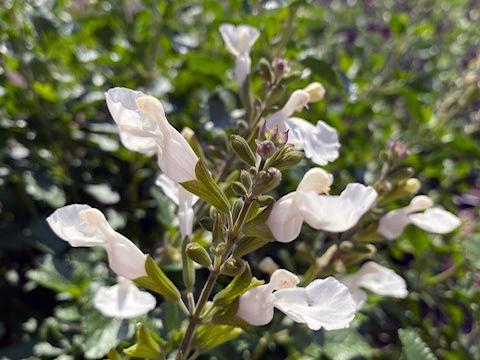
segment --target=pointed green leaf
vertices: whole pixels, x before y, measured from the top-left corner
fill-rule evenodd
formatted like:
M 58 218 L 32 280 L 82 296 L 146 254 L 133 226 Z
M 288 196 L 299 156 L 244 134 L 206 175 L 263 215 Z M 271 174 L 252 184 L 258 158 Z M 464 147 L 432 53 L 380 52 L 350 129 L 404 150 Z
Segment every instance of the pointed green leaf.
M 140 324 L 137 328 L 136 337 L 137 335 L 137 342 L 133 345 L 126 349 L 124 349 L 124 353 L 129 356 L 136 358 L 157 359 L 163 359 L 164 357 L 161 352 L 159 344 L 155 341 L 149 331 L 145 328 L 143 324 Z
M 264 283 L 257 279 L 252 277 L 250 266 L 245 262 L 245 266 L 242 272 L 235 276 L 228 286 L 215 295 L 213 301 L 215 306 L 223 306 L 229 304 L 241 295 L 250 289 L 257 286 L 258 286 Z
M 204 351 L 212 349 L 222 344 L 232 340 L 239 336 L 242 332 L 242 329 L 237 327 L 226 325 L 200 325 L 196 333 L 195 343 L 197 344 L 201 351 Z
M 181 183 L 184 188 L 190 192 L 196 195 L 220 211 L 225 213 L 229 211 L 230 204 L 226 196 L 217 183 L 204 164 L 203 161 L 199 160 L 196 166 L 195 171 L 197 179 Z
M 160 294 L 166 298 L 174 301 L 178 301 L 181 297 L 179 290 L 176 287 L 155 262 L 151 256 L 148 256 L 145 265 L 147 276 L 141 277 L 133 280 L 138 285 L 156 292 Z
M 437 358 L 430 349 L 423 341 L 416 331 L 412 329 L 399 329 L 398 333 L 402 344 L 402 358 L 406 360 L 436 360 Z

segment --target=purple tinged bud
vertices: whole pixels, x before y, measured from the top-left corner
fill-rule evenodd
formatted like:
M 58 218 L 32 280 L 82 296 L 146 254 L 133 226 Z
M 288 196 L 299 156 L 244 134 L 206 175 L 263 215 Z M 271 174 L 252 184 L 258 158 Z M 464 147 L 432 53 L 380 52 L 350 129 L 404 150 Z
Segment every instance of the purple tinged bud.
M 403 142 L 399 140 L 394 140 L 392 139 L 387 142 L 387 151 L 391 153 L 394 157 L 398 159 L 402 159 L 406 157 L 407 156 L 409 152 L 407 147 Z
M 274 142 L 276 146 L 281 147 L 285 145 L 288 141 L 288 136 L 289 130 L 285 130 L 287 131 L 277 133 L 274 139 Z
M 256 141 L 257 149 L 256 151 L 258 155 L 259 154 L 262 159 L 267 159 L 273 155 L 278 149 L 275 145 L 271 140 L 265 140 L 261 141 L 257 139 Z
M 272 63 L 272 65 L 274 69 L 277 74 L 282 74 L 289 71 L 290 69 L 288 63 L 285 59 L 279 58 L 275 58 Z

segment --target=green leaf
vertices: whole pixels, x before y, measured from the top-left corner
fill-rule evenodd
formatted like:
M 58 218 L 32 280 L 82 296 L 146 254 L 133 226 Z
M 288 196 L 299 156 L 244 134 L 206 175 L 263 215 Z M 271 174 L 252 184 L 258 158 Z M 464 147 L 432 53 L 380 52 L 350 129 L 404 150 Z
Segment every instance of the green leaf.
M 123 331 L 121 319 L 113 319 L 107 318 L 97 312 L 97 314 L 93 313 L 85 319 L 84 330 L 88 336 L 85 340 L 83 346 L 85 350 L 84 356 L 88 359 L 96 359 L 102 357 L 113 347 L 117 346 L 118 343 L 126 338 L 128 332 Z M 128 322 L 124 325 L 128 326 Z
M 341 88 L 341 83 L 338 78 L 337 74 L 329 64 L 322 60 L 312 57 L 308 57 L 302 61 L 303 65 L 304 65 L 312 70 L 313 76 L 315 78 L 319 78 L 325 82 L 337 88 Z
M 406 360 L 436 360 L 437 358 L 423 341 L 415 330 L 411 329 L 399 329 L 398 333 L 400 340 L 402 344 L 402 358 Z
M 117 352 L 115 348 L 112 348 L 108 353 L 108 360 L 122 360 L 122 359 L 121 355 Z
M 219 306 L 223 306 L 232 303 L 234 300 L 247 291 L 252 288 L 263 284 L 263 282 L 253 277 L 252 276 L 249 264 L 245 262 L 245 266 L 242 272 L 235 276 L 228 286 L 215 295 L 213 299 L 214 305 Z
M 242 332 L 242 329 L 240 328 L 228 325 L 200 325 L 196 333 L 195 343 L 197 344 L 201 351 L 204 351 L 212 349 L 222 344 L 232 340 L 239 336 Z
M 469 261 L 471 265 L 478 269 L 480 269 L 480 234 L 474 234 L 471 238 L 466 241 L 465 246 L 466 257 L 468 261 Z
M 144 326 L 143 324 L 139 324 L 136 331 L 137 341 L 135 344 L 125 349 L 124 348 L 124 353 L 129 356 L 136 358 L 159 359 L 164 358 L 159 345 L 154 339 L 148 330 Z
M 166 298 L 174 301 L 178 301 L 181 297 L 180 292 L 169 278 L 165 274 L 161 269 L 155 262 L 151 256 L 147 256 L 145 264 L 145 268 L 148 276 L 141 277 L 133 280 L 138 285 L 156 292 L 160 294 Z
M 324 344 L 323 351 L 325 355 L 332 359 L 339 360 L 347 360 L 361 358 L 371 358 L 373 354 L 372 348 L 369 345 L 354 328 L 329 331 L 324 332 L 325 341 Z
M 216 208 L 223 213 L 228 213 L 230 206 L 230 204 L 226 196 L 204 164 L 202 160 L 198 160 L 195 170 L 197 180 L 193 180 L 181 183 L 184 188 L 190 192 L 196 195 Z
M 239 297 L 231 303 L 226 306 L 222 307 L 214 307 L 214 314 L 212 318 L 212 322 L 216 324 L 223 325 L 228 325 L 232 326 L 239 327 L 246 329 L 251 326 L 251 325 L 237 315 L 239 303 Z

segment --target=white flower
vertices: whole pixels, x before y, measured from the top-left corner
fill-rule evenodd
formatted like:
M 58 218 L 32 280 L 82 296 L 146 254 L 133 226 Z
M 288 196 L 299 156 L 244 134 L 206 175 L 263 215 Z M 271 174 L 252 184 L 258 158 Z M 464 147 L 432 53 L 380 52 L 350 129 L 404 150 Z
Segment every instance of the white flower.
M 251 63 L 250 54 L 251 49 L 260 34 L 255 28 L 247 25 L 240 25 L 236 26 L 231 24 L 222 24 L 219 29 L 220 33 L 229 52 L 236 57 L 235 77 L 239 88 L 241 88 L 246 78 L 250 72 Z
M 304 218 L 299 209 L 299 194 L 304 191 L 308 192 L 327 193 L 333 180 L 333 176 L 324 170 L 319 168 L 312 168 L 305 174 L 296 191 L 288 194 L 279 199 L 274 205 L 267 221 L 269 227 L 276 240 L 282 242 L 291 242 L 300 234 L 301 228 Z
M 159 128 L 153 120 L 148 118 L 144 113 L 139 110 L 136 101 L 136 100 L 146 95 L 142 92 L 120 87 L 116 87 L 108 90 L 105 95 L 107 106 L 113 118 L 119 129 L 120 140 L 124 146 L 130 150 L 139 152 L 151 155 L 156 152 L 157 144 L 153 134 Z
M 58 209 L 46 219 L 51 228 L 59 237 L 68 242 L 75 247 L 83 247 L 102 246 L 107 252 L 110 267 L 116 274 L 132 280 L 146 275 L 145 264 L 147 255 L 141 252 L 129 239 L 112 229 L 105 217 L 100 211 L 87 205 L 73 204 Z
M 295 322 L 304 323 L 312 330 L 318 330 L 323 327 L 327 330 L 341 329 L 349 326 L 355 315 L 355 304 L 347 288 L 332 277 L 315 280 L 305 288 L 297 288 L 298 278 L 294 275 L 284 270 L 277 270 L 272 275 L 270 283 L 250 290 L 240 297 L 239 308 L 237 315 L 250 324 L 258 326 L 267 324 L 272 320 L 274 308 L 279 309 Z
M 284 131 L 288 129 L 285 123 L 294 113 L 300 111 L 307 106 L 310 100 L 310 96 L 306 91 L 300 90 L 295 90 L 291 95 L 286 103 L 283 108 L 274 113 L 266 119 L 266 124 L 267 128 L 271 128 L 278 125 L 280 131 Z
M 124 88 L 112 88 L 106 94 L 107 104 L 111 114 L 119 129 L 122 143 L 129 149 L 149 154 L 156 152 L 160 169 L 169 177 L 179 183 L 195 179 L 195 168 L 198 158 L 186 140 L 167 120 L 162 104 L 155 97 L 147 96 L 140 92 Z
M 333 179 L 332 175 L 319 168 L 313 168 L 307 172 L 295 192 L 289 193 L 278 200 L 273 207 L 267 223 L 276 240 L 282 242 L 291 242 L 299 235 L 303 221 L 307 222 L 313 229 L 335 232 L 342 232 L 351 229 L 371 207 L 376 199 L 378 193 L 371 187 L 356 183 L 347 185 L 346 189 L 338 196 L 322 195 L 328 193 Z
M 420 195 L 413 198 L 409 205 L 405 207 L 390 211 L 380 219 L 379 226 L 377 231 L 386 238 L 390 240 L 400 236 L 406 226 L 411 223 L 426 231 L 439 234 L 445 234 L 452 231 L 462 223 L 459 218 L 449 212 L 439 208 L 432 208 L 433 204 L 432 200 L 428 197 L 424 195 Z
M 314 163 L 322 166 L 337 159 L 339 155 L 339 151 L 340 145 L 337 133 L 335 129 L 327 124 L 323 121 L 318 121 L 316 126 L 307 121 L 300 118 L 292 117 L 284 122 L 289 130 L 288 137 L 288 143 L 294 145 L 294 148 L 298 150 L 303 150 L 306 158 L 310 159 Z
M 111 287 L 100 287 L 96 292 L 93 303 L 94 307 L 101 312 L 105 316 L 123 319 L 131 318 L 143 315 L 155 308 L 156 304 L 156 300 L 150 293 L 139 290 L 130 280 L 119 276 L 117 284 Z
M 177 183 L 164 174 L 161 174 L 157 179 L 156 184 L 162 189 L 166 196 L 178 206 L 178 215 L 181 235 L 183 239 L 186 236 L 191 237 L 192 233 L 194 216 L 193 206 L 199 198 L 192 194 L 182 187 Z
M 240 297 L 237 315 L 252 325 L 259 326 L 269 323 L 273 317 L 273 300 L 274 302 L 273 291 L 281 289 L 296 286 L 299 282 L 298 277 L 287 270 L 279 269 L 274 272 L 271 276 L 270 282 L 252 289 L 247 292 Z
M 399 298 L 404 298 L 408 295 L 405 280 L 392 270 L 382 266 L 372 261 L 371 261 L 364 264 L 356 273 L 343 277 L 340 281 L 348 287 L 352 296 L 356 303 L 357 309 L 360 309 L 364 304 L 367 298 L 367 293 L 361 289 L 364 288 L 369 290 L 379 295 L 388 296 Z
M 357 183 L 352 183 L 347 185 L 339 196 L 320 195 L 313 193 L 300 193 L 299 208 L 306 222 L 312 227 L 318 230 L 322 230 L 332 232 L 344 232 L 355 226 L 360 219 L 373 205 L 377 197 L 377 193 L 372 187 Z
M 277 126 L 280 131 L 284 131 L 289 130 L 288 139 L 288 143 L 293 145 L 298 150 L 303 150 L 306 157 L 310 159 L 315 163 L 319 165 L 324 165 L 338 158 L 340 145 L 336 130 L 322 121 L 318 121 L 316 126 L 305 120 L 291 116 L 296 112 L 304 108 L 308 103 L 313 101 L 311 96 L 315 99 L 319 97 L 318 90 L 307 89 L 294 91 L 283 108 L 271 115 L 266 121 L 267 128 L 271 128 Z

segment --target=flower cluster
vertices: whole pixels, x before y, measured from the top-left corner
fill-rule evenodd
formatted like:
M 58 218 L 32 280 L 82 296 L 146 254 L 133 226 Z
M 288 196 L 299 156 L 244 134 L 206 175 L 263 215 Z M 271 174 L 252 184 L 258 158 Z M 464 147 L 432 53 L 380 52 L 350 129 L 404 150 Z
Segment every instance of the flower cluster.
M 149 156 L 156 154 L 160 174 L 155 183 L 173 203 L 178 206 L 179 244 L 185 290 L 182 294 L 151 257 L 141 251 L 135 244 L 112 228 L 101 211 L 87 205 L 75 204 L 58 209 L 46 221 L 58 236 L 75 247 L 101 246 L 106 250 L 110 267 L 118 276 L 118 283 L 112 287 L 99 287 L 94 299 L 94 306 L 107 317 L 130 318 L 145 314 L 156 306 L 155 297 L 138 289 L 136 285 L 147 288 L 178 304 L 185 313 L 188 324 L 176 357 L 183 360 L 190 353 L 195 331 L 200 323 L 231 324 L 236 317 L 251 325 L 260 326 L 271 322 L 276 308 L 295 322 L 303 324 L 313 330 L 330 330 L 348 327 L 367 299 L 367 290 L 380 295 L 404 299 L 408 294 L 406 281 L 393 271 L 371 260 L 363 262 L 375 254 L 375 245 L 356 242 L 355 233 L 363 230 L 362 221 L 367 217 L 374 232 L 389 240 L 399 237 L 407 225 L 412 224 L 429 232 L 444 234 L 454 230 L 461 223 L 456 216 L 442 209 L 434 207 L 431 199 L 423 195 L 414 197 L 408 206 L 386 212 L 380 201 L 385 199 L 387 186 L 350 183 L 337 195 L 329 194 L 335 177 L 321 167 L 313 167 L 305 173 L 296 190 L 276 199 L 269 195 L 281 182 L 282 172 L 303 160 L 322 166 L 338 158 L 340 145 L 337 131 L 324 121 L 311 122 L 293 115 L 304 110 L 308 105 L 324 99 L 325 89 L 320 83 L 314 82 L 302 89 L 294 90 L 288 97 L 266 98 L 251 102 L 252 94 L 242 98 L 250 110 L 245 113 L 248 133 L 245 138 L 240 133 L 232 135 L 228 151 L 237 156 L 224 162 L 223 171 L 214 176 L 206 167 L 216 163 L 203 152 L 206 147 L 194 146 L 168 122 L 160 101 L 139 91 L 115 87 L 105 93 L 108 110 L 117 126 L 121 142 L 126 148 Z M 336 233 L 334 242 L 302 278 L 282 268 L 273 272 L 268 283 L 264 284 L 253 277 L 246 255 L 273 240 L 283 243 L 292 242 L 300 236 L 304 222 L 317 231 Z M 250 26 L 224 24 L 219 28 L 227 49 L 236 59 L 234 75 L 240 92 L 250 92 L 251 50 L 260 33 Z M 265 60 L 263 65 L 267 75 L 267 94 L 272 94 L 291 70 L 283 59 L 275 59 L 272 66 Z M 195 266 L 206 267 L 210 273 L 198 299 L 194 300 Z M 408 177 L 395 184 L 402 191 L 388 193 L 405 196 L 418 191 L 418 180 Z M 388 144 L 396 163 L 409 155 L 406 147 L 399 141 Z M 233 277 L 229 284 L 209 300 L 219 276 Z M 208 230 L 212 235 L 199 242 L 193 240 L 197 229 L 200 237 Z M 229 321 L 222 323 L 224 314 L 229 314 Z M 207 211 L 197 203 L 211 205 Z M 359 269 L 351 274 L 346 270 Z

